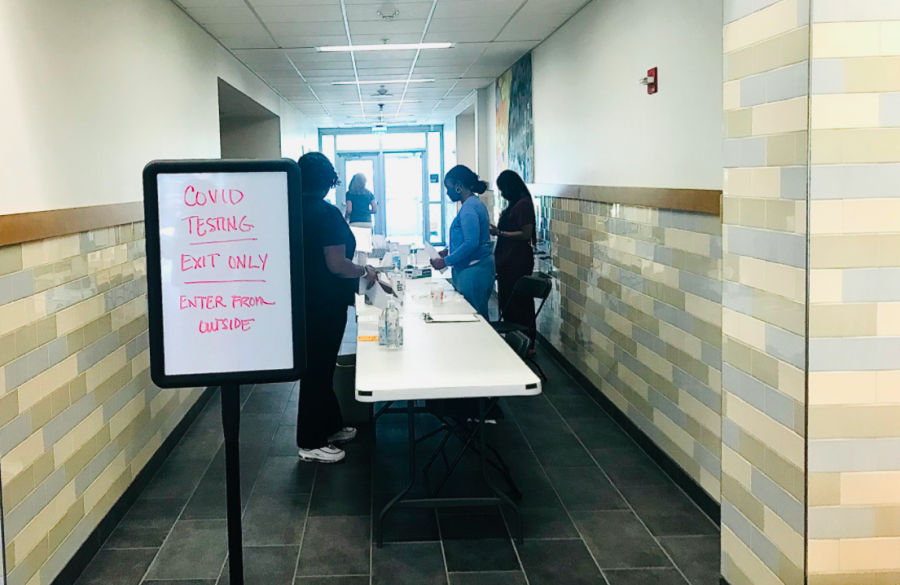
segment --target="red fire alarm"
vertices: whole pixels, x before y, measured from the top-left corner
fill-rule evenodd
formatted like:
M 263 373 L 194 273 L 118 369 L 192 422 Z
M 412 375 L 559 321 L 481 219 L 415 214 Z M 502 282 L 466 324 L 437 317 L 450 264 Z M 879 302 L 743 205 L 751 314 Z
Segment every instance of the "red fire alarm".
M 658 93 L 658 68 L 655 67 L 647 71 L 647 77 L 641 79 L 640 82 L 643 85 L 647 86 L 647 93 L 651 95 Z

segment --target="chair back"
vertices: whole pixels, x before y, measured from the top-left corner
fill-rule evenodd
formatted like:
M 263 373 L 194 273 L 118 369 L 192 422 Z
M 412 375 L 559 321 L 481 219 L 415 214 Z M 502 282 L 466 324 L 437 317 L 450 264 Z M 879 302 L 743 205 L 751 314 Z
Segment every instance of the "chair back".
M 517 331 L 505 333 L 504 338 L 507 343 L 520 358 L 524 360 L 527 355 L 530 345 L 530 340 L 524 333 Z
M 517 295 L 525 296 L 537 299 L 546 300 L 549 296 L 552 290 L 552 280 L 540 272 L 535 275 L 521 277 L 516 283 L 513 293 Z

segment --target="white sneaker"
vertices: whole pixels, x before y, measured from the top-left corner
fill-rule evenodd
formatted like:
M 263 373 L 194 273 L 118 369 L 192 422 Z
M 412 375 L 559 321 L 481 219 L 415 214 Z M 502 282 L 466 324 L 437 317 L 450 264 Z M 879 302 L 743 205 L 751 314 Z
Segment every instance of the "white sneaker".
M 335 463 L 339 462 L 345 458 L 345 451 L 333 445 L 329 445 L 324 447 L 315 449 L 299 449 L 299 456 L 302 461 L 310 462 L 329 463 Z
M 336 445 L 345 444 L 351 442 L 357 435 L 357 430 L 352 427 L 345 427 L 338 432 L 328 438 L 329 443 Z

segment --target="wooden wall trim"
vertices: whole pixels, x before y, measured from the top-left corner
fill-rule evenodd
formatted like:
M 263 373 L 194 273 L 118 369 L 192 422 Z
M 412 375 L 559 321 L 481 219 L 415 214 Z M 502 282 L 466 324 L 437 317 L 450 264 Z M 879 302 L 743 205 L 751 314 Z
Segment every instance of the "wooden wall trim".
M 84 207 L 38 212 L 4 215 L 0 215 L 0 246 L 4 246 L 43 239 L 68 235 L 135 222 L 144 220 L 143 202 L 126 203 Z
M 570 199 L 623 204 L 656 208 L 697 212 L 721 216 L 721 206 L 722 190 L 714 190 L 620 187 L 547 184 L 529 184 L 528 186 L 534 196 L 543 196 Z

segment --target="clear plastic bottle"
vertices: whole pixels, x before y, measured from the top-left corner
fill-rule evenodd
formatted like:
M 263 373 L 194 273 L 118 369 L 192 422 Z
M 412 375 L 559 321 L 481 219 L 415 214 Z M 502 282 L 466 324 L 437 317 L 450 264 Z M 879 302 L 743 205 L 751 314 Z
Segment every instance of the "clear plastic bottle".
M 395 267 L 390 274 L 391 284 L 397 297 L 400 306 L 403 306 L 406 286 L 406 277 L 404 272 Z
M 382 311 L 379 313 L 378 328 L 378 341 L 380 346 L 387 346 L 387 328 L 386 311 Z
M 385 310 L 387 347 L 390 349 L 398 349 L 402 344 L 402 330 L 400 316 L 400 311 L 396 302 L 392 298 L 388 303 L 387 309 Z
M 393 267 L 397 269 L 401 269 L 402 262 L 398 243 L 390 243 L 390 251 L 392 262 Z

